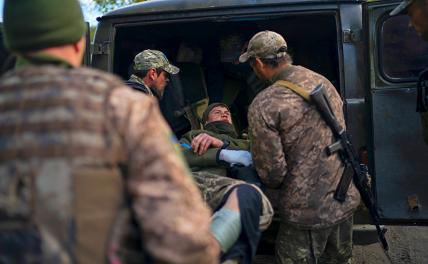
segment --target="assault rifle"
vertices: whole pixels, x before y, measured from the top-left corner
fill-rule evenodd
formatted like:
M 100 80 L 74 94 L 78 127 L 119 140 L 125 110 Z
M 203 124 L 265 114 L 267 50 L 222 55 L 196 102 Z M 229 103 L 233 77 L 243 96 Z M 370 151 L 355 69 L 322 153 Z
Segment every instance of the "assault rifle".
M 360 163 L 357 158 L 356 152 L 345 129 L 340 125 L 335 116 L 324 88 L 322 85 L 318 85 L 310 94 L 310 100 L 317 108 L 319 112 L 327 124 L 331 129 L 337 141 L 326 148 L 329 155 L 339 152 L 341 158 L 345 165 L 345 170 L 335 192 L 334 197 L 338 202 L 344 202 L 346 197 L 347 192 L 352 180 L 353 181 L 361 196 L 363 202 L 367 208 L 377 231 L 379 239 L 384 249 L 388 251 L 388 244 L 385 238 L 384 234 L 387 230 L 382 230 L 380 227 L 378 210 L 373 195 L 369 180 L 368 169 L 366 165 Z

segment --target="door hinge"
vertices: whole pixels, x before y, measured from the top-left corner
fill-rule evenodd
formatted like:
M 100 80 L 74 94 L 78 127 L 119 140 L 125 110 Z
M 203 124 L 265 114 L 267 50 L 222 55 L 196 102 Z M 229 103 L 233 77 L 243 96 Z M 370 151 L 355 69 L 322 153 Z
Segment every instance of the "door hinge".
M 358 42 L 362 40 L 362 29 L 344 29 L 343 32 L 343 42 L 346 43 L 354 43 Z
M 94 43 L 92 46 L 92 55 L 108 55 L 110 50 L 110 43 L 109 41 L 105 41 L 101 43 Z

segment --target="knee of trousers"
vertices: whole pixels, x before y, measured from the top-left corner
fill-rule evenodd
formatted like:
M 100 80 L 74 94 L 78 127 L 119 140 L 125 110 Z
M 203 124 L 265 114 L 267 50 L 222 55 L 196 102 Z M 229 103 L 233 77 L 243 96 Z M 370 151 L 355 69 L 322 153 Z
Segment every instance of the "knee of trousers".
M 243 185 L 238 185 L 236 188 L 239 205 L 242 214 L 243 209 L 244 210 L 248 210 L 250 206 L 253 211 L 255 207 L 260 213 L 262 210 L 262 199 L 261 195 L 257 189 L 250 185 L 246 184 L 241 184 Z

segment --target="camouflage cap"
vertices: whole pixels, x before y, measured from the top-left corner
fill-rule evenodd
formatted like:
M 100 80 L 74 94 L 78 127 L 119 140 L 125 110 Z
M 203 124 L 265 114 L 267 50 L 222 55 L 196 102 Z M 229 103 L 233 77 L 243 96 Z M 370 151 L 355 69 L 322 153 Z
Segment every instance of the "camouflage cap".
M 239 58 L 239 60 L 242 64 L 252 57 L 267 58 L 278 58 L 286 55 L 287 44 L 283 37 L 279 34 L 275 32 L 271 31 L 261 31 L 253 36 L 249 42 L 246 52 L 244 52 Z
M 144 70 L 153 69 L 151 68 L 157 69 L 159 68 L 169 73 L 170 74 L 176 74 L 179 72 L 179 68 L 169 63 L 169 62 L 166 56 L 160 51 L 147 49 L 137 54 L 134 59 L 134 69 L 137 70 Z
M 393 16 L 405 13 L 407 12 L 407 8 L 415 1 L 413 0 L 405 0 L 401 2 L 395 9 L 390 12 L 390 16 Z

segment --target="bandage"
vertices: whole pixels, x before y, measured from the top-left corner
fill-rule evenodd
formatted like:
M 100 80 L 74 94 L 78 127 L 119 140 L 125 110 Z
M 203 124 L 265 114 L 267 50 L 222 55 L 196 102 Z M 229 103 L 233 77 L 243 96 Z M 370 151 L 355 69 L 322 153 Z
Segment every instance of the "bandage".
M 218 211 L 213 215 L 211 225 L 211 230 L 214 236 L 218 242 L 223 252 L 227 252 L 238 239 L 240 235 L 241 231 L 241 226 L 240 213 L 227 208 L 223 208 Z

